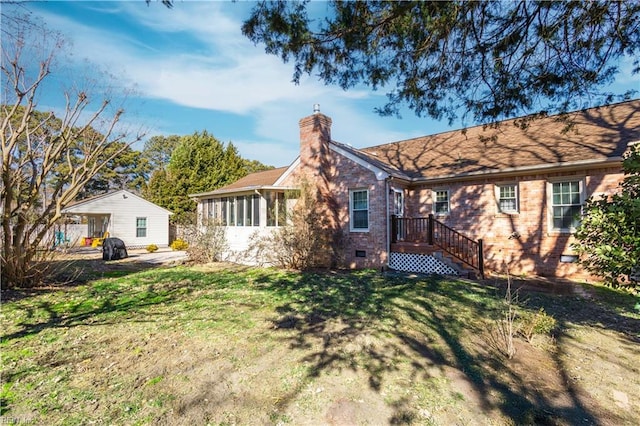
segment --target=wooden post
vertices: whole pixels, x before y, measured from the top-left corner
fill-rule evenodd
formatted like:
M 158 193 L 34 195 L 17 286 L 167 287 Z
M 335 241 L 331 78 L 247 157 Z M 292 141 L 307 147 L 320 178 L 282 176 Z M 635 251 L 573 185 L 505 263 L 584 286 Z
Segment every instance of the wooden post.
M 434 219 L 433 214 L 429 214 L 428 219 L 428 220 L 427 241 L 429 245 L 433 245 L 434 241 L 433 235 L 434 231 Z
M 478 267 L 481 278 L 483 279 L 485 278 L 484 274 L 483 257 L 483 240 L 479 238 L 478 243 Z

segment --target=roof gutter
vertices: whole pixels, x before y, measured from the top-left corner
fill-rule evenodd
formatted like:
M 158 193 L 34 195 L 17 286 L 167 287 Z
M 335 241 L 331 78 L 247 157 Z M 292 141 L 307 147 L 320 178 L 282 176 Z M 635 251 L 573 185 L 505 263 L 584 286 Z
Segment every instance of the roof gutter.
M 190 194 L 189 193 L 188 197 L 194 199 L 199 199 L 210 196 L 222 195 L 234 193 L 253 192 L 257 192 L 261 190 L 297 190 L 300 188 L 294 187 L 285 187 L 281 186 L 265 185 L 255 185 L 253 186 L 216 190 L 202 193 Z

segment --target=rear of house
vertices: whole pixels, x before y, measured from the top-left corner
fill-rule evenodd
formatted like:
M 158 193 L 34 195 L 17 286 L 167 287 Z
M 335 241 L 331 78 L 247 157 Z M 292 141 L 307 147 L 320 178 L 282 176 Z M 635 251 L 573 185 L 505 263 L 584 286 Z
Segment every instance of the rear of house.
M 614 193 L 623 177 L 621 165 L 623 153 L 640 139 L 640 100 L 580 111 L 563 116 L 503 121 L 497 126 L 481 126 L 361 149 L 331 140 L 331 118 L 318 112 L 300 120 L 300 156 L 288 168 L 278 169 L 264 181 L 252 184 L 252 179 L 260 179 L 268 175 L 251 175 L 233 185 L 207 194 L 197 194 L 200 216 L 205 217 L 209 204 L 223 203 L 218 209 L 228 231 L 228 239 L 237 253 L 241 253 L 247 241 L 248 210 L 260 212 L 249 226 L 257 228 L 280 226 L 286 216 L 287 192 L 298 187 L 302 178 L 317 186 L 328 223 L 327 231 L 339 235 L 340 266 L 352 268 L 383 268 L 459 274 L 471 269 L 479 272 L 478 259 L 484 270 L 563 277 L 585 277 L 571 248 L 572 236 L 587 198 Z M 267 217 L 270 210 L 283 212 L 275 220 Z

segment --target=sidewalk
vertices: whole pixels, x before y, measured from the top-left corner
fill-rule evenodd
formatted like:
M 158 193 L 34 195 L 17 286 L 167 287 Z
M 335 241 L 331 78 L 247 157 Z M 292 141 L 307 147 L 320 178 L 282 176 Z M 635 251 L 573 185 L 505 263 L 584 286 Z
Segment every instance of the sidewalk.
M 187 255 L 186 251 L 174 251 L 169 248 L 164 249 L 160 249 L 154 253 L 150 253 L 143 249 L 129 251 L 129 256 L 132 260 L 146 263 L 157 264 L 176 263 L 185 261 L 187 259 Z
M 125 260 L 155 264 L 179 263 L 187 260 L 187 255 L 186 251 L 175 251 L 168 247 L 158 249 L 155 253 L 147 253 L 146 249 L 140 248 L 127 250 L 129 257 Z M 97 258 L 101 258 L 102 254 L 102 247 L 73 247 L 68 250 L 68 253 L 79 255 L 83 257 Z

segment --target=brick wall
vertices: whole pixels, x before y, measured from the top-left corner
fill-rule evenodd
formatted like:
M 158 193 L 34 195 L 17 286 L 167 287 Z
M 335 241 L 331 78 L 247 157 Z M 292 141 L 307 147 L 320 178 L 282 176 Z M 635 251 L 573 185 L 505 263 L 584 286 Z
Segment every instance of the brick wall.
M 413 189 L 409 191 L 410 197 L 407 203 L 407 216 L 423 217 L 432 211 L 432 195 L 434 189 L 448 189 L 450 193 L 450 214 L 435 217 L 442 222 L 473 239 L 482 238 L 484 242 L 485 265 L 488 270 L 506 272 L 507 268 L 511 274 L 532 274 L 544 276 L 587 278 L 587 274 L 575 263 L 561 262 L 561 256 L 575 254 L 571 248 L 573 238 L 571 234 L 557 232 L 552 230 L 549 204 L 549 181 L 560 180 L 583 179 L 585 186 L 585 198 L 595 194 L 611 194 L 623 177 L 620 168 L 612 168 L 589 172 L 538 174 L 498 180 L 486 179 Z M 519 194 L 519 212 L 515 214 L 505 214 L 498 211 L 495 193 L 495 185 L 502 183 L 517 183 Z
M 285 180 L 282 185 L 295 185 L 302 179 L 307 179 L 317 187 L 323 217 L 330 219 L 326 231 L 335 234 L 336 251 L 340 254 L 337 266 L 352 268 L 378 268 L 387 264 L 387 222 L 385 211 L 387 201 L 385 181 L 377 181 L 374 173 L 331 150 L 329 142 L 331 137 L 331 119 L 323 114 L 317 113 L 300 120 L 300 167 Z M 349 229 L 349 191 L 355 189 L 369 189 L 369 232 L 354 232 Z M 364 252 L 364 257 L 356 256 L 356 251 Z
M 401 190 L 405 198 L 405 217 L 425 217 L 433 211 L 433 190 L 449 189 L 451 209 L 449 215 L 435 216 L 442 222 L 473 239 L 483 238 L 486 269 L 501 272 L 508 270 L 513 274 L 530 274 L 573 278 L 588 277 L 576 263 L 561 262 L 561 256 L 574 254 L 571 248 L 572 234 L 556 232 L 551 229 L 549 201 L 549 181 L 577 179 L 583 181 L 585 198 L 595 194 L 612 194 L 623 177 L 620 167 L 590 171 L 522 175 L 505 179 L 484 178 L 470 181 L 412 187 L 406 184 L 377 180 L 374 173 L 330 149 L 331 118 L 318 113 L 300 120 L 300 167 L 282 184 L 294 185 L 304 177 L 317 186 L 323 216 L 330 218 L 328 231 L 336 234 L 337 252 L 341 253 L 339 265 L 351 268 L 379 268 L 387 265 L 388 217 L 394 213 L 391 189 Z M 355 189 L 369 189 L 369 232 L 351 232 L 349 225 L 349 191 Z M 500 183 L 516 183 L 518 187 L 519 211 L 515 214 L 506 214 L 498 212 L 495 188 Z M 364 253 L 364 257 L 356 256 L 356 251 Z

